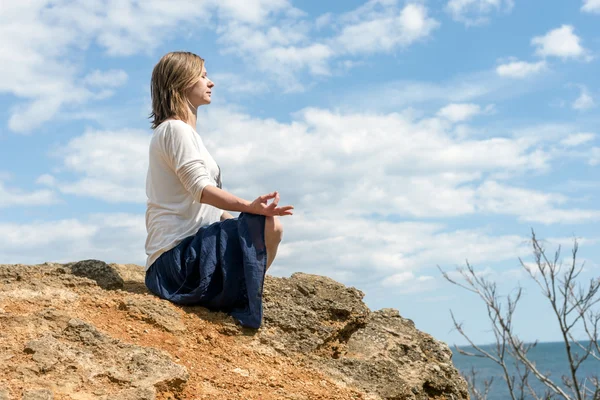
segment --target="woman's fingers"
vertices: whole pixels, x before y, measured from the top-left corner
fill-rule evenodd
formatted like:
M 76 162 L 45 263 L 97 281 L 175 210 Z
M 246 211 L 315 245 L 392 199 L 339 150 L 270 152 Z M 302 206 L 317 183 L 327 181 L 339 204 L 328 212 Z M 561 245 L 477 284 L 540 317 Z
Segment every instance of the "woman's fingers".
M 277 207 L 280 200 L 279 192 L 275 191 L 273 192 L 259 196 L 258 200 L 262 203 L 263 211 L 264 215 L 272 216 L 293 215 L 292 209 L 293 211 L 294 207 L 292 206 Z M 273 199 L 272 203 L 267 205 L 269 199 Z
M 261 202 L 265 203 L 266 202 L 270 199 L 275 197 L 278 193 L 276 191 L 274 192 L 273 192 L 263 195 L 259 197 L 261 201 Z
M 280 197 L 278 193 L 279 192 L 275 192 L 276 195 L 275 196 L 273 201 L 270 206 L 275 207 L 276 207 L 279 201 Z
M 293 211 L 294 207 L 292 206 L 283 206 L 285 207 L 280 207 L 273 209 L 274 215 L 293 215 L 292 209 Z

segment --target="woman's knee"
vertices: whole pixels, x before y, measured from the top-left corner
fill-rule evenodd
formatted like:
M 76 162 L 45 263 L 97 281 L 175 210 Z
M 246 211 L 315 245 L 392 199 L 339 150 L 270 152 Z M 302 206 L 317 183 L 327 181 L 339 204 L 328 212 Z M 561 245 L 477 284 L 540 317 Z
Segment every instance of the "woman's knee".
M 281 222 L 278 217 L 266 217 L 265 231 L 266 241 L 275 241 L 280 242 L 283 237 L 283 227 Z

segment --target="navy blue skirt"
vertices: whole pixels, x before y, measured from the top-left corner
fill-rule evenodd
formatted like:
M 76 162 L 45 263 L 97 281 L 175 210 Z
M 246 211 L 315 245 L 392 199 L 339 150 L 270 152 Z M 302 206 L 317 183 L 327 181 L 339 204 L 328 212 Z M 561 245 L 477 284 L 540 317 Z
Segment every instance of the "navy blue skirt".
M 239 217 L 219 222 L 200 228 L 196 234 L 186 238 L 174 248 L 162 254 L 146 271 L 145 284 L 151 292 L 162 298 L 181 305 L 198 305 L 217 311 L 223 311 L 228 313 L 244 326 L 257 329 L 261 326 L 263 312 L 262 297 L 266 268 L 266 249 L 264 237 L 265 217 L 260 215 L 241 213 Z

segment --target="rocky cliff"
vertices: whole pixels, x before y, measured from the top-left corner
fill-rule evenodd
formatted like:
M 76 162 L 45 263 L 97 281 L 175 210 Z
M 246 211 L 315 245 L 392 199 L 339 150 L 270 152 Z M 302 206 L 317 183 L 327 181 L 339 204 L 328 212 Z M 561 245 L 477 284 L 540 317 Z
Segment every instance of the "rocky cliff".
M 143 284 L 144 269 L 140 266 L 109 264 L 93 259 L 70 264 L 0 265 L 0 399 L 22 399 L 31 400 L 64 399 L 142 400 L 149 399 L 413 399 L 468 399 L 466 384 L 452 364 L 451 352 L 447 346 L 415 328 L 414 324 L 391 308 L 371 312 L 362 301 L 363 294 L 325 277 L 298 273 L 288 278 L 267 277 L 264 290 L 264 323 L 260 330 L 240 328 L 227 314 L 211 312 L 201 307 L 175 306 L 148 293 Z

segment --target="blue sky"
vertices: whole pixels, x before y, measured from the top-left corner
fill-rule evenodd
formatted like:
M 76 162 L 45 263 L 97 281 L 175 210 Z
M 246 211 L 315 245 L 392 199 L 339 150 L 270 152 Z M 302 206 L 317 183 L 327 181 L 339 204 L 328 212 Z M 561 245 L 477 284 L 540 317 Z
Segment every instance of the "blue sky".
M 189 50 L 203 57 L 214 84 L 212 105 L 200 108 L 197 130 L 222 169 L 225 188 L 246 199 L 279 189 L 283 203 L 295 205 L 296 215 L 284 219 L 285 239 L 271 274 L 285 277 L 296 271 L 323 274 L 364 291 L 367 304 L 373 309 L 392 307 L 414 320 L 418 328 L 450 343 L 464 343 L 452 327 L 450 308 L 478 344 L 492 340 L 483 307 L 474 297 L 442 280 L 436 265 L 451 271 L 468 260 L 482 273 L 498 282 L 505 294 L 519 282 L 526 290 L 516 320 L 523 339 L 559 340 L 551 314 L 519 265 L 519 257 L 529 260 L 529 236 L 532 228 L 551 251 L 562 244 L 566 258 L 575 236 L 579 241 L 585 279 L 598 276 L 599 166 L 600 162 L 599 115 L 600 0 L 562 2 L 495 0 L 363 1 L 297 2 L 278 0 L 76 2 L 40 0 L 15 2 L 0 8 L 1 77 L 0 87 L 0 263 L 64 262 L 92 258 L 121 263 L 145 264 L 145 179 L 149 138 L 149 79 L 154 64 L 168 51 Z

